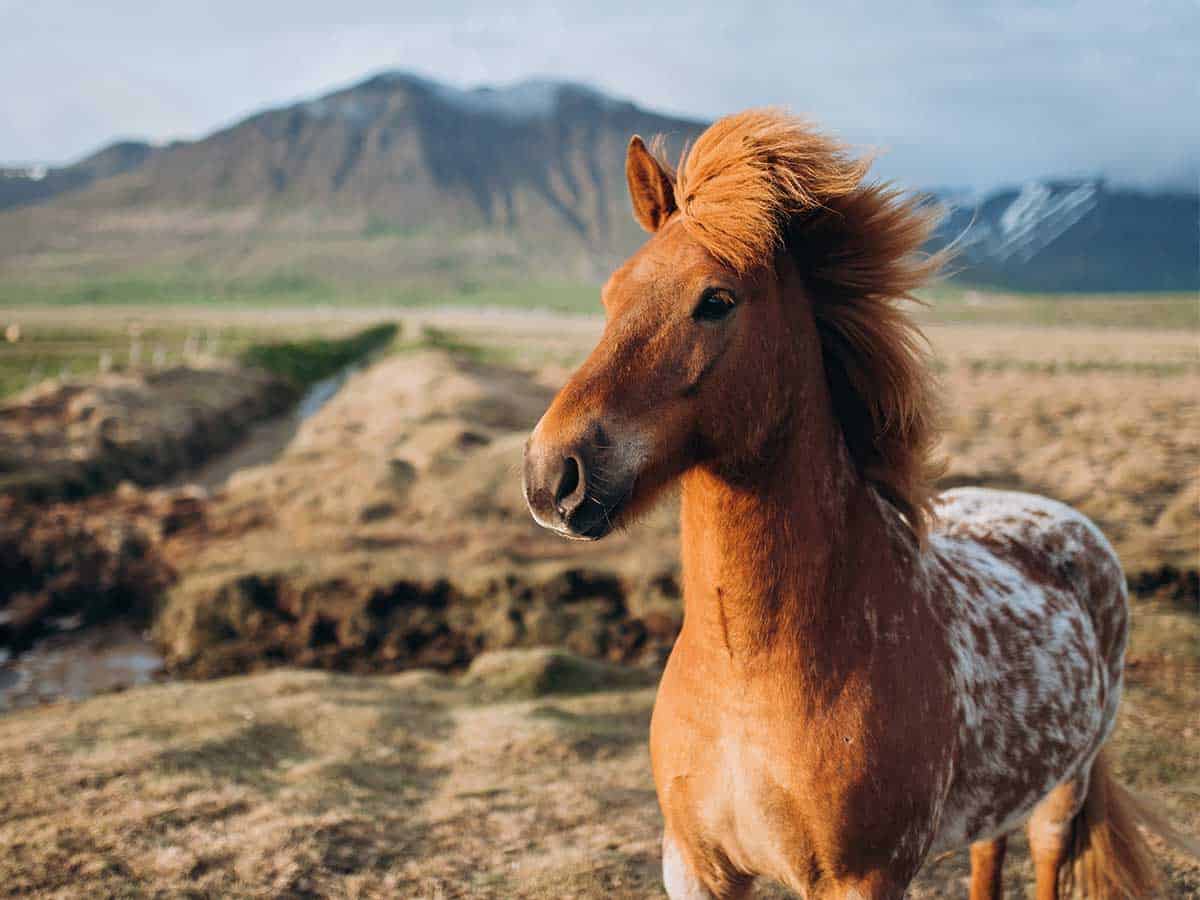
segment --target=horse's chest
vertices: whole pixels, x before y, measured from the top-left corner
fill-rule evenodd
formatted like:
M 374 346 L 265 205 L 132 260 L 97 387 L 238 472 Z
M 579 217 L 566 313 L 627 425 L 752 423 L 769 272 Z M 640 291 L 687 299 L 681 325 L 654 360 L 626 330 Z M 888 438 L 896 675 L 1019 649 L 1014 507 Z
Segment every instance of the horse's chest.
M 801 890 L 818 883 L 828 872 L 840 870 L 863 853 L 878 853 L 884 863 L 915 869 L 932 835 L 932 785 L 927 785 L 928 767 L 912 770 L 911 791 L 897 792 L 888 788 L 889 778 L 879 776 L 881 761 L 871 754 L 888 743 L 887 735 L 863 732 L 860 715 L 814 724 L 801 709 L 791 709 L 776 696 L 759 706 L 745 690 L 736 706 L 711 703 L 704 698 L 702 686 L 672 684 L 669 671 L 655 711 L 652 735 L 655 776 L 668 829 L 691 853 L 708 858 L 697 867 L 731 865 L 734 869 L 766 875 Z
M 668 830 L 681 837 L 689 852 L 702 858 L 697 868 L 731 868 L 768 875 L 785 882 L 808 881 L 807 863 L 813 856 L 814 843 L 823 842 L 820 805 L 814 801 L 812 785 L 795 775 L 795 767 L 802 765 L 803 752 L 791 747 L 765 743 L 734 728 L 709 732 L 687 726 L 676 720 L 663 725 L 663 716 L 656 711 L 656 732 L 669 731 L 686 736 L 691 746 L 678 753 L 663 737 L 655 748 L 656 779 Z

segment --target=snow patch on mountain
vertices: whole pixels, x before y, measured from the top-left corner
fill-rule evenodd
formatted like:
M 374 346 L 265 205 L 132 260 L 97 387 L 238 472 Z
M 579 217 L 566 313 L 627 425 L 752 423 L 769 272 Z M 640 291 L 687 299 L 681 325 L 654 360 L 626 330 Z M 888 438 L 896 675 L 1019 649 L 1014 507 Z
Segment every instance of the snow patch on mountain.
M 998 218 L 998 243 L 993 249 L 994 256 L 999 260 L 1011 259 L 1026 262 L 1068 230 L 1094 208 L 1097 202 L 1098 186 L 1095 182 L 1085 182 L 1071 189 L 1058 190 L 1039 182 L 1030 182 L 1023 186 L 1015 199 Z
M 506 118 L 519 119 L 546 118 L 556 110 L 561 84 L 545 80 L 533 80 L 502 88 L 483 87 L 465 90 L 447 85 L 437 85 L 436 94 L 447 104 L 468 112 L 498 115 Z
M 383 111 L 384 103 L 374 102 L 358 96 L 342 94 L 324 97 L 302 103 L 300 107 L 306 114 L 319 119 L 338 119 L 359 126 L 367 124 Z
M 0 177 L 27 179 L 33 181 L 42 181 L 48 173 L 50 166 L 43 164 L 11 163 L 13 164 L 0 164 Z
M 941 192 L 939 198 L 949 213 L 948 221 L 962 230 L 949 236 L 960 250 L 969 249 L 995 262 L 1027 262 L 1068 231 L 1097 207 L 1102 189 L 1100 182 L 1088 181 L 1068 183 L 1031 181 L 1014 192 L 1007 192 L 1001 206 L 997 208 L 997 197 L 981 199 Z

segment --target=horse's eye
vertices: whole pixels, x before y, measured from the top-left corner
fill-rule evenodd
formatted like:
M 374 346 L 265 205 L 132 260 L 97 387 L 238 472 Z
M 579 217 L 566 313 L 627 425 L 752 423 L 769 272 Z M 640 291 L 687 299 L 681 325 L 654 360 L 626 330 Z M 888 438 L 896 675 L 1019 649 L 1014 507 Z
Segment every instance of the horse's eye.
M 730 292 L 719 289 L 709 289 L 704 292 L 692 314 L 693 320 L 713 322 L 726 318 L 732 311 L 737 302 Z

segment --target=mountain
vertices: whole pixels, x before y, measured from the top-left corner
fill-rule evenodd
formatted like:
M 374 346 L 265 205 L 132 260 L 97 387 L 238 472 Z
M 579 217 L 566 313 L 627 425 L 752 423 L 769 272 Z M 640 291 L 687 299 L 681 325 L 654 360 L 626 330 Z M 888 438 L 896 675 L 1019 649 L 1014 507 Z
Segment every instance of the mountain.
M 78 163 L 42 173 L 0 173 L 0 274 L 0 278 L 18 276 L 34 261 L 38 270 L 76 278 L 83 271 L 121 275 L 138 269 L 216 272 L 220 278 L 315 278 L 335 283 L 427 283 L 486 284 L 498 279 L 514 286 L 534 278 L 599 279 L 644 238 L 630 216 L 622 168 L 629 135 L 665 135 L 673 157 L 706 123 L 660 115 L 578 84 L 540 79 L 503 87 L 462 90 L 402 72 L 388 72 L 319 98 L 258 113 L 199 140 L 158 147 L 130 142 L 113 145 Z M 1200 205 L 1196 193 L 1141 193 L 1083 180 L 1035 182 L 975 199 L 948 193 L 940 197 L 948 211 L 934 245 L 956 244 L 959 276 L 974 283 L 1040 291 L 1177 290 L 1200 288 L 1197 233 Z
M 675 152 L 703 129 L 704 123 L 658 115 L 577 84 L 538 79 L 503 88 L 457 89 L 405 73 L 389 72 L 319 98 L 261 112 L 197 141 L 175 143 L 147 154 L 141 164 L 51 198 L 48 205 L 65 214 L 96 216 L 128 226 L 133 215 L 144 215 L 161 234 L 142 243 L 162 244 L 161 229 L 186 231 L 220 219 L 243 234 L 294 233 L 408 237 L 413 244 L 443 238 L 493 244 L 504 254 L 538 259 L 538 266 L 594 277 L 643 239 L 629 212 L 623 165 L 629 136 L 665 134 Z
M 977 201 L 944 192 L 938 196 L 948 213 L 940 224 L 935 244 L 953 244 L 958 252 L 955 267 L 960 278 L 983 284 L 1030 291 L 1180 291 L 1200 289 L 1200 194 L 1180 192 L 1149 192 L 1113 187 L 1098 179 L 1032 181 L 1018 188 L 996 191 Z
M 60 194 L 85 188 L 97 180 L 125 173 L 141 167 L 156 150 L 150 144 L 136 141 L 123 141 L 111 144 L 75 163 L 64 167 L 27 166 L 0 168 L 0 209 L 44 202 Z
M 368 218 L 398 228 L 428 227 L 433 219 L 456 228 L 497 226 L 521 230 L 531 221 L 570 229 L 582 236 L 608 233 L 619 201 L 624 222 L 622 159 L 630 134 L 667 132 L 681 139 L 698 133 L 703 124 L 654 115 L 579 85 L 545 81 L 524 82 L 509 88 L 462 91 L 402 73 L 388 73 L 318 99 L 258 114 L 198 142 L 176 145 L 154 158 L 119 190 L 108 195 L 112 202 L 158 206 L 263 205 L 278 211 L 309 207 Z

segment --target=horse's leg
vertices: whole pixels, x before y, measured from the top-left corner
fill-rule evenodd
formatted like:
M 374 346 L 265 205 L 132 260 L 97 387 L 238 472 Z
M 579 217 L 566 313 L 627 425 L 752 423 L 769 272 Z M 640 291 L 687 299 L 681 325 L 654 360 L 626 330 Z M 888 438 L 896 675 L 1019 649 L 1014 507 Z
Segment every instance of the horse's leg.
M 747 895 L 753 879 L 730 872 L 719 890 L 715 891 L 706 886 L 688 862 L 678 844 L 668 831 L 663 834 L 663 879 L 665 888 L 670 900 L 737 900 Z
M 1006 851 L 1007 836 L 1002 836 L 989 841 L 982 841 L 972 844 L 970 850 L 971 874 L 970 900 L 1001 900 L 1003 895 L 1002 880 L 1002 869 Z
M 1035 808 L 1030 818 L 1028 828 L 1030 851 L 1035 870 L 1037 900 L 1059 900 L 1059 877 L 1061 868 L 1068 858 L 1072 836 L 1072 821 L 1081 806 L 1086 793 L 1086 783 L 1076 779 L 1062 783 L 1043 799 Z

